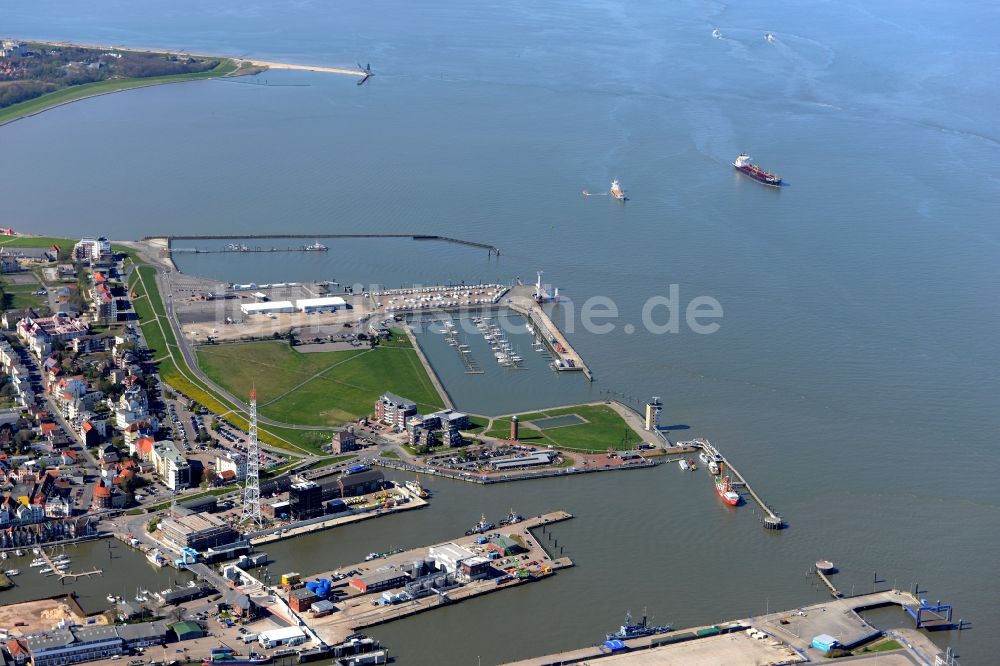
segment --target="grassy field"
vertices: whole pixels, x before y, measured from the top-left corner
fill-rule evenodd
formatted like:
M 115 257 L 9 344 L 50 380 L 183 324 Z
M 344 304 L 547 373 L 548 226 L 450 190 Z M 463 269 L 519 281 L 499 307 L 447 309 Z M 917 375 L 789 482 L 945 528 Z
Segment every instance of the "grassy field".
M 902 645 L 897 641 L 892 639 L 888 639 L 860 648 L 854 652 L 859 655 L 865 654 L 898 650 L 902 648 Z
M 176 339 L 170 326 L 155 281 L 155 268 L 141 265 L 131 274 L 128 289 L 137 293 L 133 306 L 140 322 L 146 342 L 157 364 L 161 379 L 175 389 L 201 404 L 214 413 L 223 415 L 235 425 L 245 430 L 248 426 L 243 406 L 227 402 L 194 376 L 187 367 L 178 348 Z M 259 428 L 259 438 L 262 442 L 288 450 L 298 449 L 302 452 L 318 453 L 322 444 L 330 440 L 330 432 L 306 431 L 268 426 Z M 243 391 L 234 393 L 239 396 Z
M 105 94 L 133 88 L 211 78 L 228 75 L 238 70 L 236 63 L 229 59 L 222 59 L 217 67 L 209 71 L 156 77 L 114 79 L 65 88 L 36 98 L 15 104 L 0 110 L 0 125 L 30 115 L 40 112 L 52 107 L 96 95 Z
M 642 440 L 616 411 L 604 405 L 582 405 L 522 414 L 517 415 L 521 425 L 519 431 L 519 440 L 535 445 L 550 445 L 562 449 L 592 453 L 600 453 L 612 448 L 620 450 L 633 448 Z M 537 430 L 527 426 L 528 422 L 545 418 L 559 416 L 574 414 L 588 422 L 580 424 Z M 492 437 L 506 439 L 509 435 L 511 418 L 498 418 L 493 421 L 493 426 L 485 435 Z M 627 443 L 622 443 L 627 434 Z
M 284 341 L 273 341 L 201 347 L 197 350 L 200 368 L 217 384 L 235 393 L 252 383 L 256 384 L 261 414 L 282 422 L 307 425 L 336 426 L 372 412 L 375 401 L 382 392 L 390 391 L 410 399 L 424 412 L 442 408 L 443 404 L 405 334 L 397 334 L 392 341 L 373 350 L 365 348 L 347 351 L 304 353 L 297 352 Z
M 47 298 L 43 296 L 36 295 L 35 292 L 39 289 L 40 285 L 36 283 L 18 285 L 8 284 L 2 285 L 5 296 L 4 300 L 0 305 L 0 310 L 11 309 L 36 308 L 40 308 L 48 305 Z

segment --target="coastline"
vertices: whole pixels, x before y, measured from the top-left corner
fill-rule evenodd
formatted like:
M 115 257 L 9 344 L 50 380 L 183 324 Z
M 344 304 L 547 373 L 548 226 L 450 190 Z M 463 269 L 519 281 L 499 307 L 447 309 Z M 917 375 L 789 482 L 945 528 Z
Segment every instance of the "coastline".
M 220 64 L 212 70 L 188 74 L 179 74 L 156 77 L 109 80 L 68 87 L 0 109 L 0 127 L 78 101 L 140 88 L 192 81 L 237 76 L 273 69 L 315 72 L 364 77 L 366 73 L 359 70 L 319 65 L 310 65 L 215 55 L 184 53 L 191 56 L 220 59 Z M 182 53 L 177 51 L 60 41 L 51 41 L 24 39 L 25 42 L 54 46 L 93 49 L 111 49 L 136 53 L 163 54 Z

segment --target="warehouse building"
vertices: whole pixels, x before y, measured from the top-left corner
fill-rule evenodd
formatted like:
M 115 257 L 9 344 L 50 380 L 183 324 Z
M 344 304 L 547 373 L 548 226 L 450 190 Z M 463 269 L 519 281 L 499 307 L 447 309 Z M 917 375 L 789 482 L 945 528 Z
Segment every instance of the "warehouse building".
M 248 315 L 265 314 L 288 313 L 294 313 L 296 310 L 295 305 L 290 301 L 274 301 L 254 303 L 244 303 L 240 306 L 243 314 Z
M 239 534 L 221 519 L 211 514 L 199 513 L 194 513 L 186 516 L 176 516 L 163 519 L 159 524 L 159 528 L 165 539 L 179 547 L 185 547 L 200 551 L 234 542 L 238 539 Z
M 314 603 L 320 601 L 320 597 L 312 590 L 306 587 L 293 589 L 289 592 L 288 601 L 289 607 L 294 611 L 298 613 L 308 612 Z
M 352 579 L 349 586 L 353 587 L 363 593 L 372 593 L 403 586 L 411 579 L 408 574 L 397 571 L 387 570 L 389 571 L 374 572 L 370 574 Z
M 357 496 L 379 491 L 385 486 L 384 476 L 381 471 L 368 469 L 351 474 L 345 474 L 318 481 L 322 491 L 322 501 Z
M 541 451 L 525 456 L 510 456 L 498 457 L 491 460 L 490 464 L 493 469 L 498 471 L 503 470 L 515 469 L 552 464 L 551 463 L 555 453 L 547 451 Z
M 460 562 L 475 557 L 474 553 L 467 549 L 454 543 L 450 542 L 443 544 L 429 547 L 428 552 L 429 558 L 433 560 L 438 567 L 449 573 L 455 573 L 459 571 L 460 567 Z
M 347 308 L 347 303 L 343 298 L 336 296 L 326 297 L 299 299 L 295 302 L 296 309 L 304 313 L 315 312 L 332 312 L 341 309 Z

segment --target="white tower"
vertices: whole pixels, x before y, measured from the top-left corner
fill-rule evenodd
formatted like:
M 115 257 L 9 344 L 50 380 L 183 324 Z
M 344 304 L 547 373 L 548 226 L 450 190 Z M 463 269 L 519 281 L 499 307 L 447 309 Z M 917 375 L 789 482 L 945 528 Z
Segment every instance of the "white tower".
M 247 473 L 243 496 L 243 509 L 242 522 L 246 530 L 261 529 L 263 525 L 260 502 L 259 457 L 259 450 L 257 436 L 257 415 L 256 392 L 255 387 L 251 392 L 249 428 L 249 438 L 247 448 Z
M 646 403 L 645 426 L 645 430 L 650 431 L 658 430 L 660 414 L 662 409 L 662 400 L 658 397 L 654 396 Z

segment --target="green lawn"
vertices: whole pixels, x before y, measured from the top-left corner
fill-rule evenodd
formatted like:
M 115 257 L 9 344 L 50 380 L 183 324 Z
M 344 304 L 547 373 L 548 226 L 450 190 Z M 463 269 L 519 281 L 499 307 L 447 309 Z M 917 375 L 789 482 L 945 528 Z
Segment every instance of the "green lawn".
M 634 448 L 641 440 L 638 434 L 629 427 L 621 416 L 611 408 L 604 405 L 580 405 L 517 415 L 520 421 L 519 440 L 535 445 L 551 445 L 557 448 L 594 453 L 600 453 L 609 449 Z M 569 414 L 575 414 L 588 422 L 580 424 L 537 430 L 527 426 L 530 421 Z M 494 420 L 493 426 L 485 435 L 505 439 L 509 436 L 511 418 L 499 418 Z M 623 447 L 623 439 L 627 432 L 627 444 Z
M 380 457 L 388 459 L 400 459 L 400 455 L 396 451 L 388 450 L 381 453 Z
M 892 639 L 888 639 L 861 648 L 855 651 L 855 654 L 861 654 L 891 651 L 901 649 L 902 645 L 897 641 Z
M 37 308 L 48 306 L 47 297 L 35 295 L 35 293 L 41 286 L 36 283 L 18 285 L 8 284 L 3 285 L 3 289 L 5 296 L 4 300 L 0 305 L 0 310 L 10 309 Z
M 222 59 L 216 68 L 203 72 L 153 77 L 137 78 L 113 79 L 69 87 L 9 106 L 0 111 L 0 125 L 27 115 L 34 114 L 57 105 L 74 101 L 91 96 L 146 86 L 211 78 L 228 75 L 238 70 L 235 62 L 229 59 Z
M 261 415 L 287 423 L 310 425 L 335 426 L 372 413 L 375 401 L 381 393 L 389 391 L 413 400 L 421 411 L 433 411 L 442 408 L 443 404 L 406 335 L 399 332 L 392 341 L 373 350 L 365 349 L 331 352 L 299 353 L 283 341 L 274 341 L 207 346 L 198 348 L 199 365 L 212 380 L 236 395 L 255 382 Z

